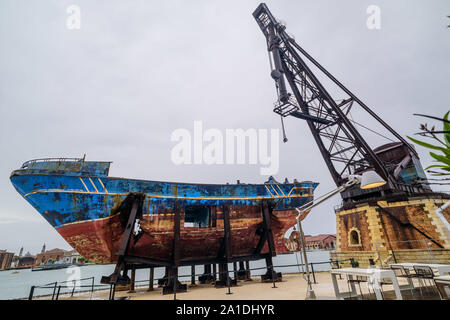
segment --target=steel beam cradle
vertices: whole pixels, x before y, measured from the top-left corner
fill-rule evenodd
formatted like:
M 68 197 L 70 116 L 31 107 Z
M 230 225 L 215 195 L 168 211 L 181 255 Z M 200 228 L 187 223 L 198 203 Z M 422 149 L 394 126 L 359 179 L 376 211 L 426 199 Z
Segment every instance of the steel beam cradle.
M 117 261 L 114 272 L 109 276 L 103 276 L 101 280 L 101 284 L 122 285 L 127 285 L 130 283 L 130 279 L 127 274 L 131 266 L 128 260 L 128 252 L 131 242 L 134 244 L 139 240 L 140 236 L 139 234 L 134 235 L 133 231 L 134 231 L 136 220 L 140 219 L 142 215 L 142 206 L 145 198 L 145 194 L 134 193 L 130 193 L 124 200 L 119 207 L 111 212 L 111 215 L 121 211 L 121 222 L 125 227 L 124 232 L 122 236 L 121 243 L 119 248 Z
M 129 253 L 129 249 L 135 245 L 140 237 L 140 233 L 134 234 L 136 221 L 142 217 L 142 206 L 145 198 L 145 194 L 131 193 L 125 199 L 119 207 L 110 213 L 114 214 L 120 212 L 120 217 L 124 230 L 117 256 L 117 262 L 113 273 L 109 276 L 103 276 L 100 283 L 112 285 L 110 297 L 114 300 L 114 292 L 117 285 L 122 286 L 131 284 L 129 290 L 134 290 L 135 269 L 150 268 L 152 282 L 149 286 L 149 290 L 153 290 L 153 283 L 154 267 L 165 267 L 165 276 L 158 280 L 158 286 L 163 288 L 163 294 L 168 294 L 187 291 L 187 285 L 181 283 L 178 279 L 178 267 L 185 266 L 205 265 L 204 274 L 198 278 L 200 283 L 214 283 L 216 287 L 229 287 L 237 285 L 237 280 L 251 280 L 250 273 L 249 261 L 265 259 L 267 267 L 267 273 L 261 276 L 262 281 L 281 281 L 282 275 L 273 271 L 272 257 L 276 255 L 270 220 L 272 208 L 268 202 L 263 201 L 261 207 L 262 221 L 259 234 L 260 238 L 253 254 L 245 256 L 232 256 L 232 235 L 230 223 L 230 206 L 223 205 L 224 235 L 217 257 L 208 259 L 196 260 L 180 260 L 180 235 L 181 207 L 178 201 L 174 204 L 173 250 L 171 259 L 165 260 L 154 259 L 147 257 L 137 256 Z M 234 277 L 230 278 L 228 266 L 231 262 L 234 267 Z M 266 243 L 268 249 L 268 253 L 261 253 Z M 132 270 L 132 280 L 128 276 L 128 270 Z M 195 284 L 195 274 L 192 281 Z M 240 267 L 238 271 L 237 262 Z M 219 268 L 216 270 L 217 264 Z

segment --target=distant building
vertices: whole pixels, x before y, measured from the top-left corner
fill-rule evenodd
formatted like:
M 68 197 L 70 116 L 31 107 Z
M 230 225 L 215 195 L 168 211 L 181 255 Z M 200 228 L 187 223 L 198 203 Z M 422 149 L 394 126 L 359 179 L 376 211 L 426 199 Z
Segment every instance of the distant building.
M 305 237 L 306 247 L 308 249 L 335 249 L 336 243 L 336 235 L 334 234 L 322 234 L 320 235 L 314 236 L 310 236 L 306 235 Z
M 68 250 L 70 251 L 65 251 L 64 258 L 64 262 L 67 263 L 73 264 L 77 263 L 82 256 L 75 250 Z
M 305 235 L 305 245 L 307 250 L 317 249 L 321 249 L 330 250 L 335 249 L 336 243 L 336 234 L 320 234 L 322 235 L 313 236 L 309 235 Z M 284 243 L 289 251 L 298 251 L 301 243 L 299 239 L 299 234 L 295 227 L 294 227 L 288 238 L 284 238 Z
M 18 257 L 17 266 L 15 267 L 20 268 L 26 268 L 31 267 L 35 264 L 36 258 L 34 255 L 32 255 L 28 252 L 23 256 Z
M 14 256 L 14 253 L 7 252 L 6 250 L 0 250 L 0 270 L 4 270 L 9 269 L 11 268 L 11 264 L 13 260 Z
M 60 263 L 64 261 L 66 250 L 61 249 L 57 248 L 46 251 L 44 251 L 45 250 L 45 246 L 44 244 L 43 250 L 43 252 L 37 254 L 36 258 L 35 265 L 42 265 L 56 263 L 56 262 Z

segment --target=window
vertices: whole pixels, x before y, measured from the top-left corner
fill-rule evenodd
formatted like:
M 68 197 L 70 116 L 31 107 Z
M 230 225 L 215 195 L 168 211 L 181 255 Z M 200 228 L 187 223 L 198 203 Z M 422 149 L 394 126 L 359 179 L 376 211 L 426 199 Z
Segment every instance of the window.
M 360 232 L 356 228 L 352 228 L 350 231 L 349 236 L 349 245 L 352 246 L 360 246 L 361 244 Z
M 210 217 L 210 208 L 205 206 L 189 206 L 185 208 L 185 220 L 184 227 L 192 227 L 207 228 L 209 227 Z

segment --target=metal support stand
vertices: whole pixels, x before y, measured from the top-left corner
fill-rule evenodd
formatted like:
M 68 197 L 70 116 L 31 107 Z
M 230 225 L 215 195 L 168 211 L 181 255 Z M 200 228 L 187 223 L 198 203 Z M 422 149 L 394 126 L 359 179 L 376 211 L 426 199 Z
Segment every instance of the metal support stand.
M 229 276 L 228 263 L 232 262 L 231 249 L 232 242 L 229 212 L 229 208 L 228 204 L 223 206 L 224 228 L 224 237 L 222 243 L 221 249 L 219 251 L 219 260 L 222 260 L 222 263 L 219 263 L 219 280 L 215 284 L 216 287 L 221 287 L 228 286 L 228 294 L 231 294 L 230 287 L 233 285 L 237 285 L 236 279 L 232 280 Z
M 176 292 L 187 292 L 187 284 L 181 284 L 178 280 L 178 270 L 180 259 L 180 244 L 179 246 L 180 238 L 180 220 L 181 210 L 180 205 L 176 201 L 174 211 L 174 235 L 172 265 L 169 269 L 168 282 L 163 288 L 163 294 L 167 294 L 174 293 L 174 299 L 176 299 Z
M 162 288 L 162 294 L 174 294 L 175 300 L 177 292 L 187 292 L 187 284 L 181 284 L 178 280 L 178 269 L 180 265 L 180 227 L 182 210 L 179 202 L 175 202 L 174 210 L 173 245 L 172 260 L 158 260 L 143 256 L 136 256 L 127 252 L 137 243 L 141 235 L 134 232 L 136 221 L 142 217 L 142 208 L 145 198 L 145 194 L 135 193 L 130 193 L 118 208 L 111 212 L 112 215 L 120 212 L 119 217 L 124 230 L 122 235 L 119 249 L 117 253 L 117 262 L 113 273 L 109 276 L 102 277 L 101 283 L 110 284 L 110 299 L 114 299 L 116 285 L 122 286 L 130 284 L 129 292 L 135 292 L 135 269 L 150 268 L 150 277 L 148 291 L 153 291 L 154 277 L 154 267 L 165 267 L 165 274 L 163 278 L 158 280 L 158 286 Z M 260 238 L 256 248 L 251 255 L 239 257 L 232 257 L 232 238 L 230 222 L 230 205 L 223 205 L 224 236 L 218 253 L 217 258 L 198 261 L 183 261 L 181 265 L 191 265 L 191 283 L 195 286 L 195 263 L 204 264 L 205 270 L 204 274 L 199 277 L 199 282 L 214 282 L 216 287 L 228 287 L 228 293 L 232 294 L 230 288 L 237 285 L 237 279 L 251 281 L 249 261 L 266 258 L 267 272 L 261 279 L 274 282 L 281 281 L 282 274 L 274 272 L 272 257 L 276 255 L 270 220 L 271 208 L 268 202 L 264 201 L 261 207 L 263 221 L 260 225 L 258 234 Z M 229 263 L 233 263 L 234 271 L 234 278 L 230 277 Z M 268 252 L 261 252 L 267 243 Z M 127 275 L 127 270 L 131 270 L 131 280 Z M 215 208 L 213 213 L 217 214 Z M 219 263 L 219 270 L 216 269 Z M 237 265 L 239 261 L 239 270 Z
M 239 270 L 237 272 L 237 276 L 238 280 L 247 280 L 248 278 L 247 270 L 246 269 L 244 263 L 244 261 L 239 261 Z
M 215 275 L 213 276 L 211 273 L 211 264 L 205 264 L 204 267 L 204 273 L 200 276 L 199 277 L 198 281 L 202 284 L 210 283 L 215 281 Z M 215 269 L 214 272 L 215 273 Z M 214 266 L 215 268 L 215 265 Z
M 310 277 L 309 267 L 307 258 L 305 241 L 304 236 L 303 230 L 301 225 L 301 221 L 300 217 L 297 217 L 297 224 L 300 236 L 301 243 L 302 247 L 302 250 L 307 277 L 307 293 L 305 299 L 308 300 L 316 299 L 316 296 L 312 287 L 312 285 Z
M 115 296 L 116 286 L 116 284 L 111 284 L 110 287 L 109 296 L 109 300 L 114 300 Z
M 195 265 L 192 265 L 191 268 L 191 286 L 196 286 L 195 279 Z
M 252 280 L 251 275 L 250 264 L 248 260 L 245 261 L 246 275 L 246 281 L 253 281 L 253 278 Z
M 117 261 L 114 272 L 109 276 L 103 276 L 100 283 L 107 284 L 113 284 L 115 289 L 115 284 L 123 285 L 127 285 L 131 282 L 127 274 L 128 266 L 126 263 L 126 259 L 131 242 L 133 238 L 133 231 L 137 219 L 139 219 L 142 213 L 142 205 L 146 195 L 135 193 L 130 193 L 122 203 L 119 208 L 111 212 L 112 215 L 118 212 L 121 212 L 122 221 L 126 219 L 125 226 L 121 241 L 121 244 L 119 248 Z M 128 214 L 128 220 L 126 218 Z M 134 239 L 135 244 L 136 239 Z M 121 275 L 122 270 L 123 274 Z
M 266 262 L 267 270 L 266 274 L 261 276 L 261 279 L 264 283 L 269 281 L 274 283 L 282 281 L 282 274 L 274 272 L 272 257 L 276 255 L 275 247 L 271 225 L 270 215 L 272 214 L 272 209 L 265 200 L 262 205 L 263 227 L 263 236 L 261 236 L 261 240 L 263 240 L 261 248 L 264 244 L 264 238 L 267 243 L 269 251 L 265 258 Z M 272 286 L 276 287 L 275 284 Z
M 134 265 L 133 264 L 131 271 L 130 289 L 128 292 L 129 293 L 133 293 L 137 292 L 135 290 L 135 281 L 136 269 Z
M 168 283 L 169 273 L 169 267 L 165 267 L 165 273 L 163 277 L 163 278 L 158 279 L 158 287 L 163 287 Z
M 149 282 L 149 286 L 147 291 L 153 291 L 154 289 L 154 285 L 153 287 L 154 281 L 154 268 L 152 267 L 148 270 L 150 270 Z

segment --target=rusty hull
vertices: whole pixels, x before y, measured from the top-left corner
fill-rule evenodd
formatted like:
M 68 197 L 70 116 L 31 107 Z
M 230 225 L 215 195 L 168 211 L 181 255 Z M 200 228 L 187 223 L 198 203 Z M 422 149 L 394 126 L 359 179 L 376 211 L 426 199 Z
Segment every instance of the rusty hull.
M 144 233 L 130 250 L 129 254 L 164 260 L 171 259 L 173 251 L 174 209 L 175 203 L 181 205 L 180 260 L 208 259 L 217 257 L 224 233 L 222 209 L 224 205 L 230 206 L 230 220 L 232 243 L 232 256 L 243 256 L 253 254 L 259 240 L 263 221 L 261 210 L 262 201 L 268 202 L 273 209 L 271 219 L 275 245 L 277 254 L 289 252 L 283 240 L 285 232 L 295 224 L 296 213 L 295 208 L 313 199 L 313 192 L 318 184 L 313 182 L 278 183 L 273 179 L 264 184 L 240 184 L 232 185 L 196 184 L 161 182 L 108 177 L 109 162 L 88 162 L 83 159 L 47 159 L 25 163 L 22 167 L 11 174 L 11 181 L 16 189 L 61 235 L 70 245 L 91 262 L 106 264 L 116 262 L 121 238 L 124 228 L 122 213 L 114 213 L 129 193 L 140 193 L 145 196 L 139 225 Z M 203 207 L 209 210 L 207 224 L 201 227 L 185 224 L 186 210 L 193 207 Z M 264 246 L 261 253 L 267 252 L 268 248 Z

